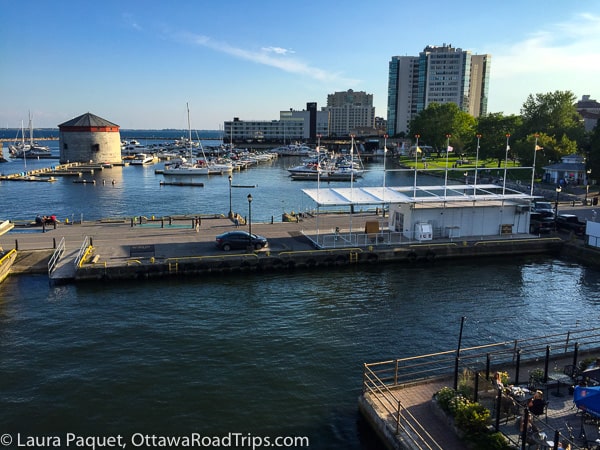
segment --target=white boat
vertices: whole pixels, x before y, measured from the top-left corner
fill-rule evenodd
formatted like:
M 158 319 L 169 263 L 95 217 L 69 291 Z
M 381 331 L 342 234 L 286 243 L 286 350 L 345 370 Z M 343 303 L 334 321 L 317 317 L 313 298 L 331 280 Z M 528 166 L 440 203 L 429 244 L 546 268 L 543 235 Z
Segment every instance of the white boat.
M 147 165 L 152 164 L 156 162 L 155 156 L 144 153 L 137 153 L 131 161 L 130 159 L 130 164 L 133 165 Z
M 130 156 L 135 155 L 139 153 L 148 153 L 150 149 L 146 146 L 141 144 L 136 140 L 131 140 L 123 146 L 121 150 L 122 154 Z
M 194 176 L 231 173 L 233 170 L 233 164 L 217 162 L 207 159 L 201 144 L 199 146 L 204 159 L 194 160 L 192 152 L 193 144 L 192 146 L 191 128 L 189 116 L 189 106 L 187 110 L 188 118 L 189 137 L 187 141 L 189 146 L 189 160 L 165 166 L 163 173 L 163 175 L 172 176 Z
M 332 181 L 351 181 L 360 178 L 363 174 L 363 170 L 361 169 L 341 167 L 324 170 L 300 172 L 293 173 L 289 176 L 294 180 L 309 180 Z
M 289 144 L 289 145 L 277 147 L 271 150 L 274 153 L 280 156 L 311 156 L 315 154 L 315 151 L 309 147 L 303 144 Z

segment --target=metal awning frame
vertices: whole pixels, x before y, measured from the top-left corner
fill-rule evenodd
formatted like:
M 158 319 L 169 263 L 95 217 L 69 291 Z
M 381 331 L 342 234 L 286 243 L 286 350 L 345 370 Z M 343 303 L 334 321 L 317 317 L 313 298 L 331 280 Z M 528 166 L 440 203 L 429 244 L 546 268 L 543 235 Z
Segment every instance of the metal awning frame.
M 316 203 L 317 207 L 330 206 L 375 205 L 398 203 L 421 203 L 464 202 L 518 200 L 529 202 L 537 197 L 494 184 L 474 185 L 466 185 L 429 186 L 373 187 L 331 188 L 303 189 L 304 193 Z

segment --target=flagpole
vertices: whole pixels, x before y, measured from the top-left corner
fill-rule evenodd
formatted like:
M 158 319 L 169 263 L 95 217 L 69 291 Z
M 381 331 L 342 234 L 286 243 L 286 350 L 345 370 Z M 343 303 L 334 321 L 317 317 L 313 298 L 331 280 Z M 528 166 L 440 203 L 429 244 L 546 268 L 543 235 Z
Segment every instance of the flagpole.
M 382 197 L 385 201 L 385 196 L 386 176 L 386 166 L 387 146 L 387 140 L 388 136 L 386 133 L 384 136 L 384 152 L 383 173 L 383 186 Z M 385 203 L 384 205 L 384 212 L 385 210 Z
M 321 134 L 317 134 L 318 140 L 318 144 L 316 149 L 317 155 L 317 168 L 318 186 L 318 190 L 317 199 L 320 200 L 320 174 L 321 170 L 320 151 L 320 144 Z
M 445 176 L 444 189 L 444 198 L 446 198 L 446 194 L 448 177 L 448 161 L 450 145 L 449 144 L 449 140 L 451 136 L 451 134 L 446 134 L 447 141 L 446 158 Z
M 419 142 L 420 134 L 416 134 L 415 136 L 416 140 L 415 155 L 415 166 L 414 177 L 413 196 L 415 203 L 416 201 L 416 196 L 417 176 L 417 168 L 418 160 L 419 146 Z
M 532 175 L 531 186 L 530 194 L 533 198 L 534 189 L 535 169 L 536 160 L 536 156 L 538 149 L 538 142 L 539 134 L 535 134 L 535 139 L 534 154 L 532 171 Z
M 480 138 L 483 136 L 479 133 L 476 135 L 477 139 L 476 158 L 475 174 L 474 179 L 474 195 L 476 195 L 477 183 L 478 167 L 478 163 L 480 144 Z
M 505 164 L 504 168 L 503 185 L 503 187 L 502 194 L 504 198 L 505 193 L 506 183 L 507 170 L 508 152 L 510 148 L 509 145 L 509 141 L 510 135 L 508 132 L 506 135 L 506 147 Z

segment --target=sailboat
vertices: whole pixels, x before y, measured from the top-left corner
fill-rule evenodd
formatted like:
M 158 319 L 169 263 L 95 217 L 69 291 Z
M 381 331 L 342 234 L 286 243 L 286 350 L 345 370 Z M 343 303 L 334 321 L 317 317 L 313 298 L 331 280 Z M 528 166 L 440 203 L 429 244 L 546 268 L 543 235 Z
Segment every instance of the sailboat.
M 188 129 L 189 135 L 188 139 L 189 151 L 189 160 L 183 160 L 180 162 L 172 165 L 166 166 L 163 172 L 163 175 L 174 176 L 193 176 L 231 173 L 233 170 L 233 164 L 219 163 L 208 160 L 204 153 L 203 147 L 199 145 L 203 155 L 203 160 L 193 160 L 192 145 L 192 139 L 189 110 L 189 105 L 186 103 L 187 111 Z
M 9 146 L 9 153 L 12 158 L 31 158 L 48 157 L 51 155 L 51 151 L 49 147 L 40 145 L 33 140 L 33 126 L 31 114 L 29 112 L 29 143 L 25 143 L 25 137 L 24 135 L 23 122 L 21 128 L 21 142 L 17 142 L 15 138 L 15 143 Z

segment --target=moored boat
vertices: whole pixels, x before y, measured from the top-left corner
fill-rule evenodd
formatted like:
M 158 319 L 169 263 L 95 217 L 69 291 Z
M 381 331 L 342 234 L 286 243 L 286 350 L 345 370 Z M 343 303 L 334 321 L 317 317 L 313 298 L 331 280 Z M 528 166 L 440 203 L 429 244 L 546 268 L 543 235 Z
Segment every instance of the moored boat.
M 207 159 L 201 144 L 199 146 L 204 159 L 193 160 L 192 149 L 192 145 L 191 128 L 189 116 L 189 106 L 187 110 L 188 118 L 188 123 L 189 137 L 187 141 L 189 146 L 189 161 L 184 160 L 180 162 L 166 166 L 163 172 L 163 175 L 170 176 L 194 176 L 231 173 L 233 170 L 233 164 L 229 162 L 225 162 L 210 160 Z
M 158 160 L 156 159 L 154 155 L 150 155 L 145 153 L 137 153 L 131 161 L 130 159 L 130 164 L 133 165 L 147 165 L 152 164 Z

